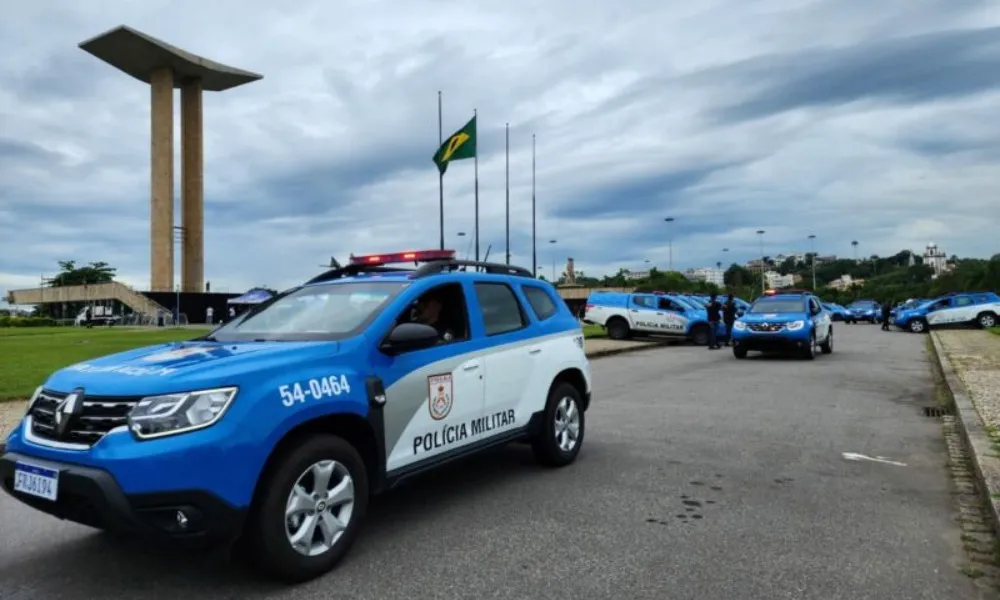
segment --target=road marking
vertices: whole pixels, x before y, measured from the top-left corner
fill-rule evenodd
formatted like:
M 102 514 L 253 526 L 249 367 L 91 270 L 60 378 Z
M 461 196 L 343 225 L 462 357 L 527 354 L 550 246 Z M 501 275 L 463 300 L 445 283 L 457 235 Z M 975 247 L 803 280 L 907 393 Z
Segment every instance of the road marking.
M 844 459 L 854 461 L 860 461 L 864 460 L 899 466 L 908 466 L 904 463 L 895 461 L 888 459 L 885 457 L 873 457 L 861 454 L 845 452 L 842 455 Z

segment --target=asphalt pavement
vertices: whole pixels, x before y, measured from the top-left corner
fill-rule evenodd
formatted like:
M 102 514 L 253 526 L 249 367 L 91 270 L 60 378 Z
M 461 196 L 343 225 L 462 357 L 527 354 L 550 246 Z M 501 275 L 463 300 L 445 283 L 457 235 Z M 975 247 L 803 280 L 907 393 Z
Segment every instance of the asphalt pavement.
M 728 349 L 669 347 L 592 361 L 595 395 L 583 450 L 575 465 L 556 471 L 535 467 L 527 447 L 513 446 L 427 476 L 375 501 L 366 530 L 340 568 L 323 578 L 297 587 L 275 586 L 232 564 L 224 553 L 174 552 L 151 548 L 38 514 L 0 493 L 0 600 L 119 599 L 361 599 L 463 598 L 775 600 L 780 599 L 972 599 L 981 592 L 959 569 L 965 561 L 952 502 L 940 421 L 923 416 L 920 408 L 933 400 L 924 336 L 881 332 L 876 325 L 837 325 L 835 353 L 812 361 L 755 357 L 738 362 Z M 892 461 L 845 460 L 844 452 Z

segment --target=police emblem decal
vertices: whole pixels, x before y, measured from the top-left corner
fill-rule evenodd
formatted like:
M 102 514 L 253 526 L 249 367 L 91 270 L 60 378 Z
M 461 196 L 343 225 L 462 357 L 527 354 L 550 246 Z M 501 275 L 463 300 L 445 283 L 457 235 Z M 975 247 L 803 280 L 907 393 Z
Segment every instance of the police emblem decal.
M 431 417 L 435 420 L 441 420 L 448 416 L 453 406 L 453 378 L 451 373 L 444 374 L 432 375 L 428 377 L 428 406 Z

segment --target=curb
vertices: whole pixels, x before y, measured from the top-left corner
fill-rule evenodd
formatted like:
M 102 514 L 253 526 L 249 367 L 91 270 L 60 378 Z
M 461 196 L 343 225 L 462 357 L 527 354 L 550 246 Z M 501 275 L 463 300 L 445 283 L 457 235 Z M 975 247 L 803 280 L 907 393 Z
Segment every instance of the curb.
M 647 350 L 655 348 L 660 348 L 669 346 L 671 344 L 659 342 L 648 342 L 641 345 L 629 346 L 621 348 L 612 348 L 591 352 L 586 354 L 588 359 L 594 359 L 607 357 L 625 353 L 635 352 Z
M 965 389 L 946 354 L 936 332 L 930 333 L 937 361 L 940 366 L 947 387 L 952 397 L 959 431 L 969 450 L 969 454 L 978 483 L 977 487 L 988 504 L 994 531 L 1000 537 L 1000 500 L 1000 487 L 990 484 L 990 480 L 985 476 L 986 471 L 1000 471 L 1000 459 L 991 456 L 991 440 L 976 408 L 966 393 Z

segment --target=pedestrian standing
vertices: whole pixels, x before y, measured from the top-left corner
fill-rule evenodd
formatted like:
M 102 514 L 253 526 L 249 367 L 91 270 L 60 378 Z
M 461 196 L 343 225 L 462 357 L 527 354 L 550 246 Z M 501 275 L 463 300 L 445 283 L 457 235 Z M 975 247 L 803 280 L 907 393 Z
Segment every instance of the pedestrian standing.
M 890 331 L 889 322 L 891 316 L 892 306 L 892 300 L 886 300 L 882 303 L 881 310 L 882 322 L 881 331 Z
M 214 310 L 212 306 L 208 306 L 206 310 L 206 320 L 209 325 L 214 324 L 213 320 Z
M 730 293 L 728 296 L 726 301 L 723 306 L 723 320 L 725 327 L 726 337 L 725 346 L 730 346 L 732 339 L 732 332 L 738 310 L 737 306 L 735 302 L 734 295 Z
M 721 320 L 722 304 L 718 302 L 716 293 L 712 293 L 710 297 L 710 301 L 706 307 L 708 316 L 709 326 L 708 349 L 717 349 L 721 348 L 717 339 L 717 330 Z

